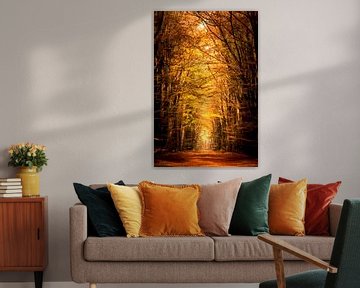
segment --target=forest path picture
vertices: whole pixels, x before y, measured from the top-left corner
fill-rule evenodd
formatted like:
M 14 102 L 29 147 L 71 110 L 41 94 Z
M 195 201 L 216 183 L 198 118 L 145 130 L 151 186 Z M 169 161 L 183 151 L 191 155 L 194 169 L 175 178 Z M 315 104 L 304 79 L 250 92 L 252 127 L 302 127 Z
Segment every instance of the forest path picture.
M 161 167 L 195 166 L 216 167 L 224 166 L 253 167 L 258 165 L 258 54 L 257 50 L 258 17 L 256 11 L 155 11 L 154 16 L 154 166 Z

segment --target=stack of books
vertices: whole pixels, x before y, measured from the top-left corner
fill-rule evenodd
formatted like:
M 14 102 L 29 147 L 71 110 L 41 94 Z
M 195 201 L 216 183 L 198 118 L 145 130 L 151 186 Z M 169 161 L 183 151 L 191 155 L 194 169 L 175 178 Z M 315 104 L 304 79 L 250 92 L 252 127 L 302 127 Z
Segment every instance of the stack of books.
M 19 178 L 0 178 L 0 198 L 9 197 L 22 197 L 22 190 L 21 179 Z

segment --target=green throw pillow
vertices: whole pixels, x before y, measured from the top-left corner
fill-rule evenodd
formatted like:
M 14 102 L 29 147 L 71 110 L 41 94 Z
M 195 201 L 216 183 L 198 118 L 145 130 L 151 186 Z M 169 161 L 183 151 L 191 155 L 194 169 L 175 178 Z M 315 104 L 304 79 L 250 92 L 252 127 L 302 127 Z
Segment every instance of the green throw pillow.
M 262 233 L 269 233 L 268 220 L 268 207 L 269 191 L 271 178 L 271 174 L 267 175 L 249 182 L 242 182 L 237 198 L 229 229 L 229 233 L 233 235 L 251 235 L 255 236 Z

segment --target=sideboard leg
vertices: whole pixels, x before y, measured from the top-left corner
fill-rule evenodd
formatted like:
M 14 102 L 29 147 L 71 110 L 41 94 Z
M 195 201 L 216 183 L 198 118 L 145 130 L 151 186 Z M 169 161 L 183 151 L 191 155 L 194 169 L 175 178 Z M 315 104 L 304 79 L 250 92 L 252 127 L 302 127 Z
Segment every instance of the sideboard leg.
M 35 283 L 35 287 L 38 288 L 42 288 L 43 280 L 43 271 L 35 271 L 34 273 Z
M 89 283 L 89 288 L 96 288 L 96 283 Z

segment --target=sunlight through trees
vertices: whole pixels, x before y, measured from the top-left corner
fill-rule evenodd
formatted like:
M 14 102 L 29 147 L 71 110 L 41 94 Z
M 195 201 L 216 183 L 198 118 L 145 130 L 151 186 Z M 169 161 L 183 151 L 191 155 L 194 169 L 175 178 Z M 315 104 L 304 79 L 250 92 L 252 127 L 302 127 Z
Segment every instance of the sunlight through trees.
M 181 11 L 173 12 L 155 11 L 154 16 L 154 133 L 155 165 L 161 166 L 161 159 L 169 153 L 175 153 L 187 151 L 196 152 L 225 152 L 240 153 L 257 163 L 258 98 L 257 51 L 257 11 L 205 11 L 199 12 Z

